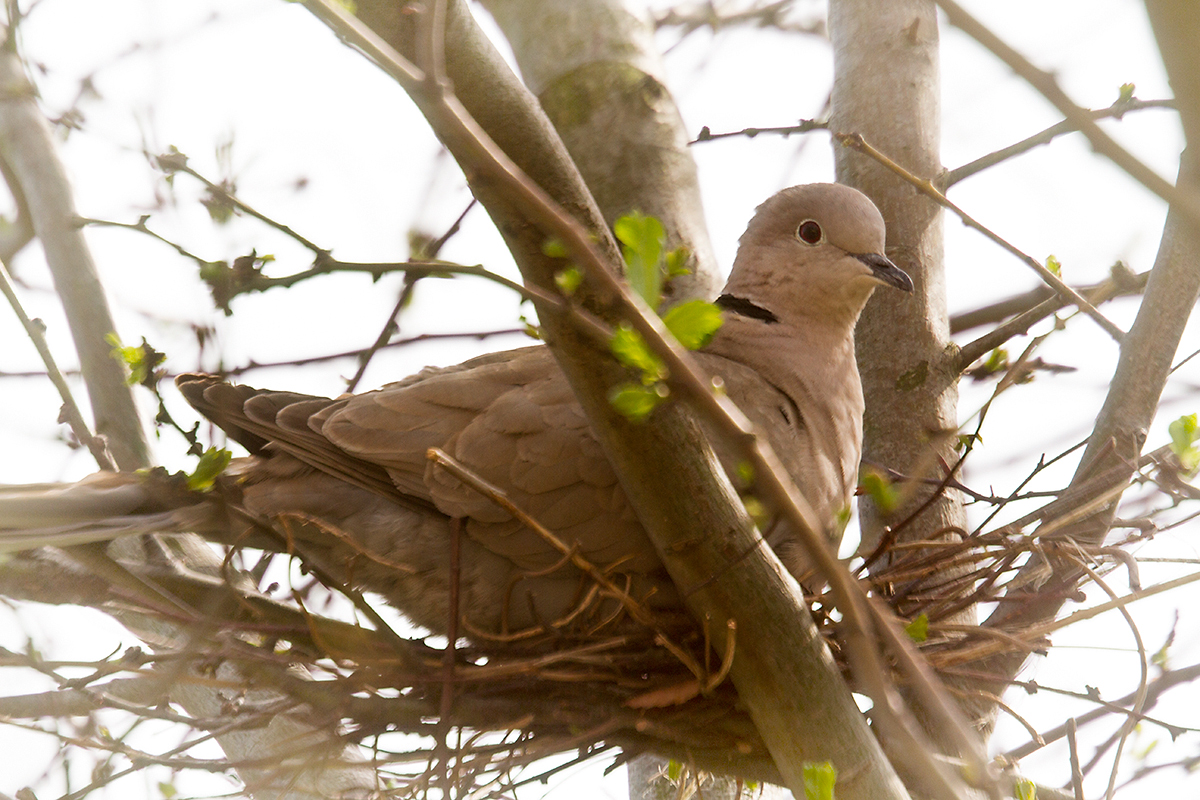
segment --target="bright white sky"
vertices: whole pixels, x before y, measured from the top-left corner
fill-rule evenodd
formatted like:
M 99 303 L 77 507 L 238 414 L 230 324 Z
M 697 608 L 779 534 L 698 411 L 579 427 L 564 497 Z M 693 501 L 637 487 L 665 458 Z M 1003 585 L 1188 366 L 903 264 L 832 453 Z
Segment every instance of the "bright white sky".
M 62 146 L 84 216 L 130 222 L 149 212 L 151 228 L 209 259 L 230 259 L 252 249 L 277 256 L 277 274 L 304 269 L 311 256 L 251 219 L 217 228 L 195 201 L 201 190 L 184 175 L 167 188 L 141 155 L 175 146 L 212 179 L 235 174 L 240 198 L 348 260 L 403 260 L 409 226 L 439 235 L 470 199 L 459 176 L 399 87 L 345 48 L 303 7 L 274 0 L 206 0 L 202 2 L 42 0 L 23 27 L 23 48 L 37 67 L 44 106 L 53 117 L 72 105 L 82 77 L 91 74 L 99 96 L 82 102 L 83 129 L 71 133 Z M 375 338 L 395 299 L 399 277 L 373 284 L 358 275 L 309 283 L 286 292 L 240 298 L 233 319 L 214 312 L 193 264 L 141 235 L 95 228 L 88 235 L 127 343 L 146 338 L 171 356 L 172 370 L 279 360 L 364 347 Z M 955 187 L 951 199 L 1037 259 L 1054 253 L 1071 283 L 1098 282 L 1118 258 L 1139 272 L 1152 266 L 1165 207 L 1069 136 Z M 820 114 L 832 74 L 828 44 L 814 38 L 752 30 L 694 34 L 668 52 L 666 70 L 690 133 L 783 125 Z M 1108 106 L 1123 83 L 1135 83 L 1140 99 L 1170 96 L 1141 4 L 1132 0 L 1013 1 L 1000 4 L 976 0 L 966 6 L 1042 68 L 1055 71 L 1063 87 L 1083 106 Z M 1030 466 L 1030 450 L 1054 454 L 1089 431 L 1117 356 L 1116 346 L 1089 321 L 1079 317 L 1040 351 L 1045 360 L 1079 368 L 1011 392 L 993 408 L 969 477 L 1007 491 Z M 1056 123 L 1056 112 L 1002 66 L 954 29 L 943 29 L 943 162 L 952 168 Z M 756 203 L 788 184 L 833 179 L 828 137 L 733 139 L 694 147 L 715 251 L 726 269 L 739 236 Z M 74 479 L 94 470 L 87 458 L 55 442 L 58 401 L 43 379 L 2 379 L 0 394 L 0 483 Z M 1035 674 L 1045 684 L 1082 691 L 1084 680 L 1114 697 L 1129 690 L 1137 672 L 1127 629 L 1113 616 L 1056 636 L 1057 651 Z M 519 309 L 512 295 L 479 280 L 424 281 L 400 322 L 402 335 L 514 327 Z M 952 311 L 966 310 L 1036 285 L 1028 268 L 947 218 L 948 294 Z M 46 649 L 92 659 L 130 640 L 116 625 L 60 611 L 0 611 L 0 644 L 19 648 L 30 631 Z M 1182 139 L 1173 113 L 1147 110 L 1105 127 L 1165 177 L 1173 180 Z M 523 337 L 417 345 L 379 357 L 367 374 L 363 389 L 398 378 L 429 364 L 450 364 L 481 351 L 525 344 Z M 0 728 L 0 791 L 10 794 L 39 776 L 54 745 L 51 739 Z M 52 344 L 65 366 L 74 358 L 35 245 L 12 265 L 29 287 L 23 296 L 30 313 L 46 320 Z M 476 209 L 442 256 L 517 276 L 485 214 Z M 245 381 L 316 393 L 338 394 L 354 364 L 343 362 L 252 372 Z M 1200 406 L 1194 391 L 1200 367 L 1191 364 L 1176 373 L 1148 446 L 1166 442 L 1165 423 Z M 35 354 L 9 316 L 0 312 L 0 372 L 40 369 Z M 1160 646 L 1182 596 L 1134 609 L 1148 648 Z M 1195 602 L 1183 606 L 1174 664 L 1189 664 L 1197 657 Z M 1064 706 L 1035 699 L 1020 709 L 1040 729 L 1062 720 Z M 154 446 L 161 464 L 184 467 L 180 438 L 168 433 Z M 1199 710 L 1193 693 L 1157 711 L 1184 725 Z M 1049 762 L 1027 761 L 1033 775 L 1055 782 L 1065 777 L 1061 750 Z M 978 408 L 993 387 L 964 384 L 960 409 L 964 419 Z M 194 324 L 216 326 L 218 343 L 197 363 Z M 1139 787 L 1184 797 L 1180 775 L 1171 771 Z M 1159 549 L 1194 559 L 1194 546 L 1178 531 L 1163 537 Z M 1023 742 L 1025 733 L 1006 721 L 994 742 L 1000 750 Z M 1125 301 L 1104 309 L 1122 328 L 1130 324 L 1137 305 Z M 599 791 L 622 797 L 624 776 L 617 772 Z M 551 796 L 577 796 L 594 771 Z M 1074 462 L 1043 480 L 1045 489 L 1062 483 Z M 1146 568 L 1141 579 L 1149 585 L 1167 573 Z M 222 792 L 223 783 L 207 777 L 195 785 Z M 1165 740 L 1158 729 L 1146 729 L 1141 742 Z M 181 402 L 171 406 L 181 420 L 195 419 Z M 60 784 L 52 778 L 38 794 L 50 798 Z M 222 163 L 215 151 L 230 141 L 230 157 Z M 1093 669 L 1100 658 L 1114 666 L 1105 673 Z M 1193 334 L 1179 356 L 1199 347 Z

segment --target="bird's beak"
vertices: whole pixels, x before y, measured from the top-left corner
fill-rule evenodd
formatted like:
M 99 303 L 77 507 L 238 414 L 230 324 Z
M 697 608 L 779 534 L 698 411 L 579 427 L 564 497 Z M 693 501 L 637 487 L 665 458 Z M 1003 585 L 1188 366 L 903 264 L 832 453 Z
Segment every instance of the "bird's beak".
M 882 283 L 910 293 L 915 289 L 911 277 L 883 255 L 875 253 L 854 254 L 855 257 L 870 268 L 874 277 Z

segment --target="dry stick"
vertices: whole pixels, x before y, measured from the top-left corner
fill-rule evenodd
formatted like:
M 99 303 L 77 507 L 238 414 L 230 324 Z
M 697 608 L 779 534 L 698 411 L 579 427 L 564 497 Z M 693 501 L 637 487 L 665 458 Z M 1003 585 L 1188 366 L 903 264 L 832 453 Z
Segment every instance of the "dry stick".
M 1080 765 L 1078 754 L 1078 747 L 1076 739 L 1076 720 L 1072 717 L 1066 722 L 1066 734 L 1068 742 L 1071 771 L 1071 779 L 1072 789 L 1076 800 L 1084 800 L 1082 781 L 1083 775 Z
M 27 315 L 16 294 L 6 265 L 0 260 L 0 289 L 8 300 L 15 314 L 22 325 L 46 367 L 47 373 L 63 401 L 62 418 L 68 423 L 77 439 L 87 447 L 101 469 L 107 471 L 116 471 L 116 465 L 106 448 L 103 440 L 90 432 L 79 408 L 75 402 L 63 375 L 59 370 L 45 339 L 43 327 L 34 321 Z
M 1184 213 L 1194 225 L 1200 226 L 1200 198 L 1195 193 L 1181 190 L 1164 179 L 1118 144 L 1092 119 L 1090 112 L 1074 103 L 1060 87 L 1052 74 L 1039 69 L 951 0 L 934 0 L 945 13 L 950 23 L 971 37 L 1001 60 L 1042 95 L 1084 134 L 1095 151 L 1106 157 L 1150 191 Z
M 662 630 L 654 616 L 599 569 L 580 554 L 576 546 L 569 546 L 513 502 L 504 491 L 472 471 L 437 447 L 427 450 L 427 459 L 445 469 L 460 481 L 489 499 L 542 538 L 551 546 L 621 603 L 633 619 L 656 633 L 656 641 L 682 662 L 704 686 L 708 679 L 703 668 L 682 648 L 671 641 Z
M 937 181 L 940 187 L 944 190 L 964 179 L 1013 157 L 1029 151 L 1038 146 L 1050 143 L 1053 139 L 1060 135 L 1079 131 L 1079 126 L 1070 119 L 1066 119 L 1026 139 L 987 155 L 944 173 Z M 1096 110 L 1080 109 L 1093 120 L 1097 120 L 1115 117 L 1119 119 L 1127 112 L 1147 109 L 1176 109 L 1174 100 L 1139 100 L 1131 98 L 1127 100 L 1120 99 L 1107 108 Z
M 319 260 L 329 257 L 329 251 L 310 241 L 286 225 L 275 220 L 251 207 L 223 187 L 213 182 L 192 168 L 187 163 L 187 156 L 181 153 L 170 153 L 156 157 L 155 161 L 162 170 L 168 173 L 183 172 L 204 184 L 206 188 L 220 199 L 229 203 L 239 210 L 278 230 L 312 252 Z
M 726 138 L 737 137 L 753 138 L 762 133 L 768 133 L 779 134 L 786 138 L 792 134 L 828 129 L 828 120 L 810 119 L 802 119 L 797 125 L 756 128 L 752 127 L 730 132 L 712 133 L 707 126 L 703 127 L 695 139 L 687 144 L 692 145 Z
M 973 218 L 951 201 L 928 179 L 917 177 L 871 145 L 859 134 L 848 134 L 834 132 L 833 138 L 844 146 L 852 148 L 869 156 L 916 188 L 920 192 L 959 216 L 964 224 L 978 231 L 1032 268 L 1044 282 L 1090 317 L 1119 344 L 1125 333 L 1100 313 L 1092 304 L 1038 261 L 1025 253 Z
M 1126 606 L 1131 603 L 1173 590 L 1185 585 L 1200 581 L 1200 571 L 1179 578 L 1152 585 L 1144 589 L 1128 593 L 1090 608 L 1079 611 L 1057 620 L 1037 625 L 1023 631 L 1022 635 L 1032 640 L 1046 636 L 1071 624 L 1095 617 L 1103 613 Z M 948 660 L 957 663 L 973 662 L 1003 652 L 1005 648 L 997 646 L 993 643 L 982 643 L 969 651 L 965 649 Z
M 442 693 L 439 702 L 439 716 L 435 741 L 434 756 L 440 755 L 442 770 L 443 791 L 446 797 L 452 796 L 451 787 L 450 758 L 448 738 L 450 730 L 450 719 L 454 698 L 456 647 L 460 614 L 461 552 L 462 518 L 456 517 L 451 520 L 449 564 L 450 575 L 447 628 L 447 642 L 443 655 Z M 456 749 L 456 755 L 461 759 L 461 752 Z M 456 758 L 455 771 L 460 766 Z
M 1140 673 L 1139 682 L 1130 716 L 1126 718 L 1120 729 L 1119 738 L 1106 794 L 1107 800 L 1112 800 L 1115 790 L 1121 756 L 1130 734 L 1137 725 L 1137 717 L 1142 714 L 1148 691 L 1148 682 L 1149 662 L 1143 640 L 1137 626 L 1125 604 L 1120 604 L 1119 610 L 1128 625 L 1135 640 L 1139 659 Z M 1119 601 L 1118 596 L 1096 572 L 1080 557 L 1075 557 L 1076 564 L 1087 573 L 1096 584 L 1114 601 Z
M 891 682 L 873 638 L 884 641 L 922 698 L 934 698 L 928 707 L 938 724 L 947 730 L 970 763 L 971 773 L 983 779 L 992 772 L 983 748 L 958 709 L 943 696 L 927 669 L 922 668 L 911 641 L 871 602 L 820 535 L 815 512 L 796 487 L 780 461 L 746 417 L 725 395 L 714 393 L 710 382 L 700 376 L 686 351 L 669 333 L 660 319 L 613 272 L 592 241 L 588 231 L 564 211 L 499 148 L 453 95 L 434 82 L 435 97 L 428 95 L 431 84 L 424 74 L 367 27 L 329 0 L 307 0 L 304 5 L 370 58 L 408 91 L 425 102 L 425 110 L 441 128 L 441 136 L 452 135 L 478 159 L 477 167 L 492 179 L 502 182 L 534 223 L 558 237 L 580 266 L 668 367 L 671 386 L 682 391 L 751 464 L 765 494 L 778 505 L 793 526 L 805 552 L 829 582 L 845 624 L 845 643 L 853 669 L 866 693 L 872 698 L 878 723 L 899 722 L 892 732 L 908 741 L 911 755 L 925 760 L 931 774 L 942 776 L 942 768 L 929 755 L 929 748 L 915 732 L 920 729 Z
M 378 351 L 384 347 L 398 329 L 396 319 L 410 300 L 419 276 L 409 272 L 405 277 L 403 287 L 391 313 L 372 345 L 363 351 L 359 360 L 359 365 L 354 375 L 347 384 L 346 392 L 352 393 L 360 382 L 371 360 Z M 435 258 L 444 244 L 459 230 L 465 218 L 478 201 L 473 197 L 469 204 L 446 231 L 426 248 L 422 254 Z
M 1053 743 L 1068 734 L 1068 725 L 1085 724 L 1094 721 L 1114 712 L 1130 714 L 1123 706 L 1133 702 L 1137 697 L 1139 689 L 1113 701 L 1097 701 L 1095 697 L 1073 693 L 1067 695 L 1101 703 L 1098 707 L 1042 734 L 1041 737 L 1045 743 Z M 1190 683 L 1200 677 L 1200 663 L 1163 673 L 1148 685 L 1147 694 L 1148 701 L 1156 701 L 1161 694 L 1182 683 Z M 1018 760 L 1031 754 L 1041 748 L 1032 744 L 1026 744 L 1002 754 L 1005 760 Z M 1146 720 L 1166 728 L 1173 738 L 1187 729 L 1141 714 L 1137 716 L 1138 721 Z M 1036 686 L 1040 690 L 1063 692 L 1063 690 L 1053 690 L 1046 687 Z M 1025 682 L 1013 681 L 1017 685 L 1021 685 Z

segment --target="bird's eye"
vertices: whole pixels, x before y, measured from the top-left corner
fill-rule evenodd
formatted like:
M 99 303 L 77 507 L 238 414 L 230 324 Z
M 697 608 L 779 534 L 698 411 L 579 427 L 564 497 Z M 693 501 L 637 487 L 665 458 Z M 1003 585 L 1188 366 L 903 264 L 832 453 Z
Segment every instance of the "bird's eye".
M 815 245 L 823 241 L 824 236 L 821 226 L 815 221 L 810 219 L 802 222 L 798 227 L 796 231 L 796 236 L 805 243 L 811 245 Z

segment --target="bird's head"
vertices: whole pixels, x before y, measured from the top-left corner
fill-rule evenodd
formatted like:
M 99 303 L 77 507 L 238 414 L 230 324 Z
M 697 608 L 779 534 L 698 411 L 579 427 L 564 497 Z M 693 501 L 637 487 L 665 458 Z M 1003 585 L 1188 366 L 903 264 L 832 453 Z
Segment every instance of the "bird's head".
M 885 225 L 878 209 L 862 192 L 836 184 L 812 184 L 789 187 L 760 204 L 741 240 L 726 292 L 768 309 L 777 316 L 831 314 L 840 317 L 848 314 L 854 321 L 876 285 L 887 285 L 910 293 L 913 289 L 911 278 L 884 255 Z

